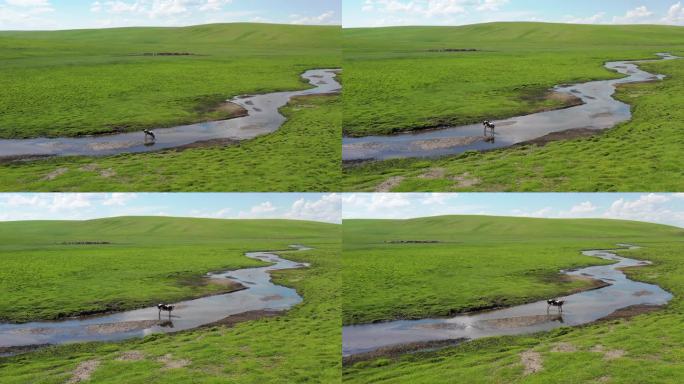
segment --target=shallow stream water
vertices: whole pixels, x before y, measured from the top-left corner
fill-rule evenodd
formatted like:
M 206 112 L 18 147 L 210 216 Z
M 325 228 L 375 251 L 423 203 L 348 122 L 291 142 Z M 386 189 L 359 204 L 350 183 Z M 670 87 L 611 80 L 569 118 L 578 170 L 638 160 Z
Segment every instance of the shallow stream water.
M 568 275 L 600 280 L 611 285 L 601 288 L 573 294 L 566 297 L 562 313 L 555 308 L 549 308 L 545 300 L 498 310 L 462 315 L 450 318 L 430 318 L 418 320 L 405 320 L 348 326 L 343 327 L 343 355 L 346 356 L 373 351 L 382 348 L 405 344 L 446 340 L 471 339 L 494 336 L 525 334 L 549 330 L 563 326 L 574 326 L 592 322 L 607 316 L 620 309 L 636 305 L 664 305 L 672 298 L 671 294 L 656 285 L 630 280 L 620 269 L 627 267 L 643 266 L 651 263 L 618 256 L 612 250 L 583 250 L 584 255 L 610 260 L 615 264 L 589 267 L 571 271 L 560 271 Z
M 153 129 L 156 139 L 153 144 L 145 139 L 145 135 L 142 131 L 108 135 L 101 135 L 69 138 L 0 139 L 0 158 L 21 158 L 35 156 L 74 156 L 78 155 L 97 156 L 155 151 L 183 146 L 210 140 L 245 140 L 273 132 L 280 128 L 286 119 L 279 111 L 292 97 L 333 93 L 339 92 L 342 86 L 336 79 L 337 69 L 315 69 L 304 72 L 302 76 L 313 88 L 299 91 L 277 92 L 265 94 L 238 96 L 229 101 L 248 110 L 248 116 L 167 128 Z
M 271 280 L 270 271 L 308 267 L 307 263 L 299 263 L 285 259 L 271 252 L 248 252 L 245 256 L 273 264 L 264 267 L 248 268 L 218 273 L 209 273 L 205 278 L 221 280 L 229 279 L 246 287 L 242 290 L 174 303 L 175 307 L 170 316 L 165 312 L 160 315 L 157 307 L 151 307 L 100 316 L 95 316 L 59 321 L 48 321 L 17 324 L 9 323 L 0 323 L 0 348 L 93 341 L 111 341 L 144 336 L 155 333 L 170 333 L 194 328 L 219 321 L 229 316 L 257 310 L 280 311 L 285 310 L 301 302 L 301 298 L 294 289 L 274 284 Z M 312 248 L 300 246 L 291 246 L 299 250 L 307 250 Z
M 578 106 L 510 118 L 505 120 L 493 121 L 496 126 L 494 140 L 486 141 L 482 124 L 476 124 L 383 136 L 351 137 L 343 137 L 343 161 L 419 157 L 433 157 L 458 154 L 471 150 L 487 150 L 501 148 L 536 139 L 552 133 L 576 129 L 604 130 L 631 119 L 631 110 L 629 105 L 613 98 L 617 86 L 623 84 L 661 80 L 666 76 L 652 74 L 640 69 L 637 64 L 656 60 L 643 60 L 639 61 L 618 61 L 605 63 L 605 68 L 627 76 L 619 79 L 595 81 L 580 84 L 555 86 L 554 91 L 580 98 L 583 104 Z M 658 53 L 662 60 L 671 60 L 679 57 L 665 53 Z

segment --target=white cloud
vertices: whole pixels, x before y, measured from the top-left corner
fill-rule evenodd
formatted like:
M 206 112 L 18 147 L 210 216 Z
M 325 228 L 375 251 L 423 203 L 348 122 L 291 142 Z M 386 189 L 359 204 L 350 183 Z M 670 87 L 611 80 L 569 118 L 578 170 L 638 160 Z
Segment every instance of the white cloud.
M 629 24 L 650 23 L 654 22 L 651 17 L 654 14 L 645 6 L 640 6 L 630 10 L 628 10 L 624 16 L 616 16 L 612 19 L 614 24 Z
M 181 15 L 186 16 L 192 16 L 197 13 L 202 12 L 217 12 L 222 10 L 224 6 L 230 4 L 233 0 L 142 0 L 126 1 L 122 0 L 102 1 L 98 0 L 91 4 L 90 10 L 95 13 L 104 12 L 115 15 L 126 14 L 141 16 L 153 19 L 161 17 L 168 17 Z
M 288 212 L 284 213 L 286 218 L 302 220 L 306 220 L 321 221 L 335 223 L 341 223 L 342 198 L 339 194 L 333 193 L 321 196 L 318 200 L 309 200 L 302 198 L 294 202 Z
M 267 201 L 254 206 L 250 209 L 250 213 L 258 215 L 260 214 L 273 212 L 277 210 L 277 208 L 269 201 Z
M 49 1 L 47 0 L 6 0 L 5 2 L 9 5 L 21 7 L 49 7 L 50 5 Z
M 102 3 L 98 2 L 100 1 L 95 1 L 97 2 L 92 3 L 90 9 L 91 12 L 96 13 L 102 11 Z
M 136 2 L 129 3 L 122 1 L 108 1 L 104 3 L 106 12 L 113 14 L 129 13 L 140 12 L 144 12 L 145 8 L 142 3 Z
M 55 25 L 55 21 L 47 17 L 49 13 L 55 12 L 49 0 L 6 0 L 4 3 L 0 3 L 0 29 L 44 29 Z
M 81 193 L 54 193 L 50 194 L 39 194 L 23 195 L 15 194 L 3 195 L 0 199 L 0 204 L 5 219 L 30 219 L 63 218 L 67 219 L 84 217 L 82 216 L 93 207 L 96 194 Z
M 112 193 L 103 201 L 103 205 L 108 206 L 124 206 L 130 201 L 136 198 L 138 196 L 134 193 Z
M 449 198 L 453 198 L 457 196 L 457 194 L 451 193 L 429 193 L 421 202 L 422 204 L 427 205 L 442 205 L 446 204 L 446 203 Z
M 233 0 L 208 0 L 198 8 L 202 11 L 218 11 L 222 9 L 224 5 L 230 4 Z
M 346 211 L 350 211 L 359 210 L 373 213 L 377 212 L 390 213 L 398 213 L 397 208 L 408 207 L 412 204 L 409 199 L 409 195 L 393 193 L 361 193 L 359 194 L 346 194 L 342 197 L 343 209 Z
M 684 211 L 674 209 L 671 203 L 672 195 L 668 195 L 649 193 L 651 194 L 641 195 L 637 200 L 630 200 L 623 198 L 615 200 L 602 216 L 609 218 L 642 221 L 665 223 L 676 224 L 680 226 L 684 224 Z
M 290 16 L 291 20 L 291 24 L 321 25 L 331 25 L 337 22 L 334 17 L 335 13 L 334 11 L 328 11 L 316 16 L 304 16 L 296 14 Z
M 477 5 L 480 7 L 497 7 L 508 0 L 483 0 L 480 2 L 474 2 L 471 0 L 413 0 L 409 1 L 391 0 L 366 0 L 361 9 L 366 12 L 377 11 L 384 13 L 405 13 L 424 16 L 428 17 L 449 15 L 466 13 L 466 5 Z
M 675 25 L 684 24 L 684 8 L 681 2 L 677 2 L 670 7 L 666 16 L 661 21 L 667 24 L 673 24 Z
M 509 0 L 482 0 L 479 6 L 475 7 L 479 11 L 498 11 L 501 7 L 509 2 Z
M 569 212 L 571 213 L 569 214 L 584 214 L 594 212 L 598 209 L 593 203 L 589 201 L 585 201 L 572 207 Z
M 582 17 L 566 16 L 566 22 L 573 24 L 597 24 L 602 22 L 606 16 L 606 12 L 600 12 L 588 17 Z

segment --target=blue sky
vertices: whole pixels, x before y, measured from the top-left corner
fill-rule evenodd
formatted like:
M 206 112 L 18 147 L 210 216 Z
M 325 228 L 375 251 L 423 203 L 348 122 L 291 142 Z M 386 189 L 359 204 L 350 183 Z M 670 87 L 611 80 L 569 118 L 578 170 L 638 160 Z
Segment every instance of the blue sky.
M 222 22 L 267 22 L 271 23 L 341 25 L 341 0 L 105 0 L 0 0 L 0 30 L 55 29 L 95 28 L 129 26 L 180 26 Z
M 339 223 L 344 218 L 407 218 L 453 214 L 491 215 L 558 218 L 608 218 L 655 222 L 684 227 L 684 193 L 404 193 L 330 193 L 326 194 L 314 193 L 0 193 L 0 221 L 47 219 L 78 220 L 115 216 L 136 215 L 223 218 L 285 218 Z
M 574 0 L 570 1 L 566 0 L 343 0 L 343 27 L 367 27 L 397 25 L 460 25 L 496 21 L 534 21 L 601 24 L 635 24 L 639 23 L 684 25 L 684 0 Z
M 0 221 L 49 219 L 78 220 L 117 216 L 169 216 L 219 218 L 282 218 L 340 223 L 341 219 L 340 194 L 292 193 L 110 193 L 0 193 Z
M 433 193 L 429 194 L 363 193 L 355 193 L 342 195 L 343 219 L 354 218 L 392 218 L 396 219 L 454 214 L 513 216 L 557 218 L 608 218 L 654 222 L 684 227 L 684 193 L 669 194 L 661 193 L 483 193 L 465 193 L 455 194 Z

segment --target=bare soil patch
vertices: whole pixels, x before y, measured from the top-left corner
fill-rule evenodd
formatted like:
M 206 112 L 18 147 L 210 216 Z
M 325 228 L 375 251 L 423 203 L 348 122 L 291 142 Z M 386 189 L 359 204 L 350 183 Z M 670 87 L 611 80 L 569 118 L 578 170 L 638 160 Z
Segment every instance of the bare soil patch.
M 418 176 L 418 178 L 431 180 L 444 178 L 446 174 L 446 169 L 442 168 L 431 168 L 431 169 L 424 173 Z
M 455 182 L 454 187 L 457 188 L 466 188 L 475 186 L 481 183 L 481 179 L 472 176 L 467 172 L 461 175 L 450 178 Z
M 91 375 L 93 374 L 100 364 L 100 361 L 96 360 L 86 360 L 88 361 L 81 362 L 72 373 L 72 377 L 67 381 L 67 384 L 72 384 L 90 380 Z
M 600 353 L 604 354 L 604 360 L 613 360 L 622 357 L 626 354 L 626 351 L 619 349 L 609 350 L 604 347 L 605 346 L 598 344 L 600 345 L 596 345 L 590 349 L 591 352 Z
M 119 361 L 140 361 L 145 359 L 145 355 L 143 352 L 135 350 L 131 350 L 133 351 L 126 351 L 121 354 L 116 360 Z
M 543 368 L 543 362 L 541 354 L 537 352 L 531 351 L 526 351 L 520 354 L 521 362 L 524 367 L 524 375 L 528 375 L 533 374 L 542 370 Z
M 589 287 L 581 287 L 571 290 L 570 294 L 592 290 L 598 289 L 611 285 L 603 280 L 594 279 L 586 276 L 570 275 L 564 274 L 558 279 L 562 282 L 583 281 L 589 283 Z
M 261 318 L 274 317 L 282 315 L 285 311 L 254 310 L 256 311 L 250 311 L 235 315 L 229 316 L 221 320 L 202 326 L 203 327 L 208 327 L 220 325 L 221 326 L 231 327 L 243 322 L 261 319 Z
M 49 173 L 41 179 L 44 180 L 53 180 L 69 171 L 69 168 L 65 167 L 63 167 L 55 170 Z
M 375 192 L 389 192 L 395 187 L 396 187 L 402 183 L 405 179 L 405 177 L 401 176 L 393 176 L 395 177 L 391 177 L 377 186 L 375 190 Z
M 569 352 L 575 352 L 578 350 L 577 349 L 573 344 L 565 342 L 558 342 L 560 343 L 555 344 L 553 348 L 550 350 L 553 352 L 562 352 L 566 353 Z
M 647 305 L 635 305 L 626 307 L 618 310 L 600 320 L 628 319 L 635 316 L 656 311 L 662 309 L 664 306 L 654 305 Z
M 234 291 L 238 290 L 245 289 L 246 287 L 239 283 L 233 280 L 226 278 L 208 278 L 210 279 L 206 279 L 208 284 L 218 285 L 230 289 L 230 291 Z
M 174 359 L 171 354 L 167 354 L 158 358 L 157 361 L 163 364 L 162 370 L 176 369 L 185 367 L 191 364 L 191 361 L 188 359 Z
M 556 141 L 567 140 L 573 139 L 593 136 L 601 133 L 603 131 L 590 128 L 576 128 L 563 131 L 550 133 L 546 135 L 542 136 L 538 138 L 526 141 L 514 145 L 511 147 L 533 144 L 540 146 L 544 146 L 549 143 Z
M 214 111 L 223 113 L 231 117 L 231 118 L 247 116 L 248 112 L 246 109 L 239 105 L 232 102 L 227 101 L 214 108 Z

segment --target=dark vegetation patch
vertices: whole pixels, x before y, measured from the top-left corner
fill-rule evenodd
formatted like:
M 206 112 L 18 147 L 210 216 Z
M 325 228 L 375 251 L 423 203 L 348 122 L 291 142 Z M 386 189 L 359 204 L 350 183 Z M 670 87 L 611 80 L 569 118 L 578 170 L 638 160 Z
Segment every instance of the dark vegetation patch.
M 441 241 L 435 240 L 388 240 L 384 242 L 386 243 L 399 244 L 414 244 L 433 243 L 441 243 Z
M 429 49 L 428 52 L 474 52 L 479 51 L 478 49 L 466 48 L 444 48 L 442 49 Z

